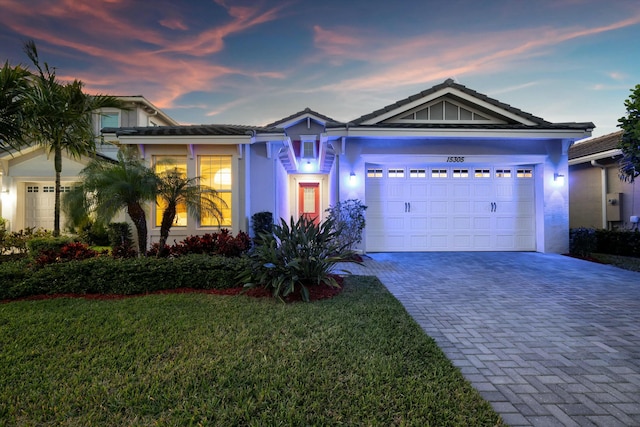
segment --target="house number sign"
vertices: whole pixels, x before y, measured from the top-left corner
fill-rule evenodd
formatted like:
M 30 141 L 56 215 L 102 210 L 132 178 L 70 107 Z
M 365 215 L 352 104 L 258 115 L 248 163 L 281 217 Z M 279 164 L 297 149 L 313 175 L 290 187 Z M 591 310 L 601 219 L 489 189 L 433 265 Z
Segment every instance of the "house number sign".
M 465 157 L 463 156 L 448 156 L 446 162 L 449 163 L 462 163 L 465 161 Z

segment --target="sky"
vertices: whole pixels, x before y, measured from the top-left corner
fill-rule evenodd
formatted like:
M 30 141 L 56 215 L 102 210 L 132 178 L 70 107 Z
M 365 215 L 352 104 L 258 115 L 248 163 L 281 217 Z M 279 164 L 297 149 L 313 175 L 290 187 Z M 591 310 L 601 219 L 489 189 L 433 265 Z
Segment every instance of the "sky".
M 617 131 L 617 119 L 625 114 L 624 102 L 640 79 L 640 1 L 636 0 L 251 0 L 0 0 L 0 59 L 13 65 L 30 63 L 24 51 L 24 42 L 34 39 L 41 60 L 54 67 L 60 81 L 81 80 L 87 93 L 121 96 L 141 95 L 182 124 L 231 124 L 264 125 L 308 108 L 339 121 L 349 121 L 452 78 L 458 83 L 551 122 L 595 122 L 594 137 Z

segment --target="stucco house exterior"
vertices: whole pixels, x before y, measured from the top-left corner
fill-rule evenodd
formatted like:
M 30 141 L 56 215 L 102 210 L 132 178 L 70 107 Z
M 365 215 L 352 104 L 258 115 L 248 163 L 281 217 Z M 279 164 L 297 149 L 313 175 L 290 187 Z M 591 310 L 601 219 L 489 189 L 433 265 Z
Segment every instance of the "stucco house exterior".
M 623 156 L 618 146 L 623 130 L 580 142 L 572 146 L 569 151 L 569 176 L 570 228 L 582 227 L 608 229 L 637 229 L 638 225 L 637 218 L 640 214 L 640 184 L 625 182 L 619 178 L 619 161 Z
M 277 218 L 306 216 L 323 218 L 327 208 L 341 200 L 358 199 L 367 205 L 365 234 L 361 249 L 366 252 L 391 251 L 532 251 L 562 253 L 568 251 L 569 209 L 569 189 L 563 178 L 568 175 L 568 151 L 573 142 L 589 137 L 594 123 L 552 123 L 477 92 L 449 79 L 442 83 L 348 122 L 340 122 L 313 110 L 306 109 L 264 126 L 216 125 L 146 127 L 121 125 L 102 129 L 105 139 L 119 145 L 136 146 L 141 158 L 152 167 L 169 157 L 192 177 L 201 176 L 202 182 L 216 189 L 227 203 L 221 225 L 206 217 L 200 223 L 185 215 L 179 216 L 171 232 L 170 241 L 224 227 L 234 232 L 249 231 L 251 215 L 268 210 Z M 156 243 L 159 235 L 159 215 L 157 206 L 150 206 L 150 240 Z
M 31 146 L 18 151 L 0 151 L 0 216 L 8 221 L 9 230 L 16 231 L 29 227 L 42 228 L 52 230 L 54 219 L 54 187 L 55 175 L 53 159 L 43 147 Z M 95 131 L 97 135 L 103 127 L 138 126 L 173 126 L 179 124 L 142 96 L 118 96 L 125 104 L 126 109 L 106 109 L 99 114 L 94 114 Z M 69 191 L 74 183 L 78 181 L 78 173 L 88 164 L 89 158 L 72 158 L 63 151 L 63 162 L 61 180 L 61 192 Z M 118 147 L 98 139 L 97 144 L 98 155 L 115 159 Z M 64 224 L 63 217 L 60 225 Z

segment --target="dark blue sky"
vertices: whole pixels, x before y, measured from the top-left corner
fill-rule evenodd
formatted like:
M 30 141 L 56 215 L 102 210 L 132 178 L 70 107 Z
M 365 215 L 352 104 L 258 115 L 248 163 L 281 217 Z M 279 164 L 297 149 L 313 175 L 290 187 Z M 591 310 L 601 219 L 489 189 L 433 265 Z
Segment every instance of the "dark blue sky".
M 485 0 L 412 1 L 362 0 L 235 1 L 215 0 L 177 1 L 108 0 L 87 2 L 72 0 L 0 0 L 0 58 L 14 64 L 28 62 L 22 48 L 27 39 L 35 40 L 42 59 L 55 66 L 61 79 L 82 79 L 88 92 L 118 95 L 142 95 L 182 123 L 265 124 L 308 107 L 339 120 L 348 121 L 451 78 L 464 85 L 550 121 L 594 121 L 597 126 L 594 136 L 615 131 L 630 89 L 640 82 L 640 2 L 633 0 Z

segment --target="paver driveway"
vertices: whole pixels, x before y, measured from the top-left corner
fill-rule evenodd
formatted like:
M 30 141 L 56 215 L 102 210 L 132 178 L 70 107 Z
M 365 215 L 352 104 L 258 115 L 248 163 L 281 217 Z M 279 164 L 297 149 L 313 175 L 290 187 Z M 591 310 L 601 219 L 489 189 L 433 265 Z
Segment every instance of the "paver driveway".
M 640 426 L 640 274 L 559 255 L 534 253 L 382 253 L 370 254 L 365 267 L 349 268 L 356 274 L 376 275 L 406 308 L 409 313 L 438 344 L 444 352 L 510 425 L 564 426 Z

